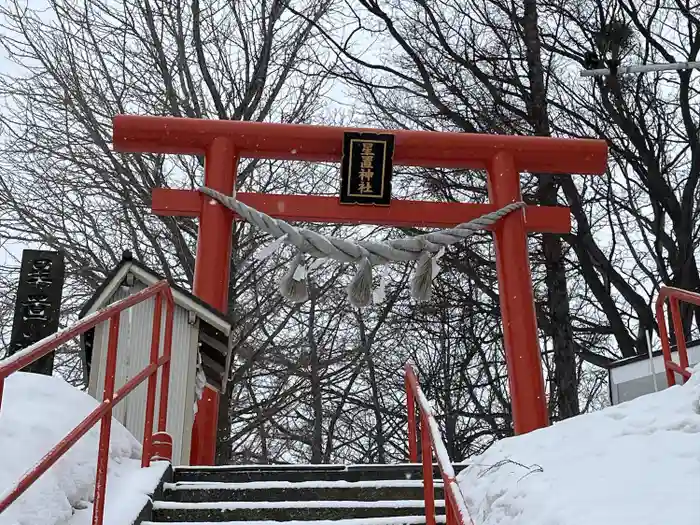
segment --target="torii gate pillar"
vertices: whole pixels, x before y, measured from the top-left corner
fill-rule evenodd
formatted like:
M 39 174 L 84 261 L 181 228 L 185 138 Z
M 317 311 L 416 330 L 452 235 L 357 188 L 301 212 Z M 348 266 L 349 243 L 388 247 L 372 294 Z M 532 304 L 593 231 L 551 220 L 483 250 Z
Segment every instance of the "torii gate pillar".
M 506 358 L 506 363 L 511 363 L 508 376 L 511 393 L 511 401 L 515 432 L 518 434 L 546 426 L 549 421 L 541 365 L 533 288 L 531 278 L 524 213 L 511 213 L 500 220 L 494 231 L 496 262 Z M 487 180 L 490 200 L 499 208 L 522 200 L 519 176 L 512 154 L 500 152 L 492 158 Z M 521 348 L 536 349 L 536 351 L 522 351 Z
M 202 199 L 199 214 L 200 221 L 194 272 L 193 294 L 214 307 L 223 313 L 228 312 L 228 297 L 232 243 L 233 218 L 231 213 L 221 205 L 212 205 L 208 199 Z M 199 403 L 192 434 L 190 464 L 195 465 L 213 465 L 215 460 L 219 405 L 219 394 L 207 386 Z M 231 194 L 235 186 L 235 180 L 238 161 L 232 141 L 225 137 L 218 137 L 212 141 L 205 154 L 204 184 L 225 194 Z
M 346 131 L 388 132 L 395 136 L 394 165 L 440 168 L 487 169 L 490 204 L 474 204 L 394 200 L 389 207 L 343 206 L 334 197 L 260 194 L 237 194 L 239 200 L 271 216 L 291 221 L 449 228 L 521 200 L 519 171 L 554 174 L 601 174 L 605 172 L 608 146 L 602 140 L 572 139 L 398 130 L 394 131 L 236 121 L 117 115 L 113 122 L 113 149 L 124 152 L 197 154 L 205 156 L 205 185 L 225 194 L 231 194 L 235 186 L 236 165 L 240 157 L 327 162 L 340 162 L 342 154 L 343 136 Z M 566 207 L 528 206 L 522 211 L 509 214 L 493 227 L 505 347 L 515 433 L 520 434 L 547 426 L 548 419 L 527 246 L 527 234 L 535 232 L 570 233 L 570 213 Z M 155 188 L 153 192 L 152 209 L 157 214 L 199 217 L 200 224 L 195 267 L 194 294 L 225 313 L 228 309 L 228 292 L 233 214 L 222 205 L 197 191 Z M 218 410 L 218 394 L 208 388 L 199 404 L 193 432 L 191 462 L 194 466 L 214 464 Z

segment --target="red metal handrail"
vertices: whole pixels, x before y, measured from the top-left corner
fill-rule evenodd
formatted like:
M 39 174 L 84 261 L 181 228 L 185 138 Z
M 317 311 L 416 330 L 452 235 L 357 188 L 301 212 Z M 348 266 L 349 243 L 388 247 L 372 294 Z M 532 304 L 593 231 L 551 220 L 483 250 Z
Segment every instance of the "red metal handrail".
M 457 483 L 454 470 L 443 441 L 441 437 L 439 428 L 420 386 L 414 368 L 409 364 L 405 364 L 405 386 L 407 394 L 409 455 L 411 463 L 418 463 L 417 421 L 416 416 L 416 402 L 419 408 L 423 477 L 426 521 L 426 525 L 435 525 L 435 499 L 433 477 L 433 464 L 432 460 L 434 452 L 444 483 L 445 504 L 447 525 L 473 525 L 466 503 Z
M 153 285 L 84 318 L 70 328 L 62 330 L 38 342 L 0 362 L 0 410 L 4 383 L 7 377 L 55 350 L 61 345 L 102 323 L 109 320 L 109 337 L 104 385 L 103 401 L 77 426 L 50 451 L 12 487 L 0 496 L 0 514 L 4 511 L 99 421 L 101 420 L 92 521 L 92 525 L 103 525 L 109 446 L 113 407 L 148 378 L 142 461 L 142 467 L 148 467 L 152 459 L 171 459 L 172 440 L 166 432 L 167 412 L 174 306 L 173 296 L 167 281 L 161 281 Z M 121 313 L 127 309 L 154 296 L 155 300 L 150 358 L 150 364 L 114 393 L 118 341 Z M 153 433 L 157 372 L 162 366 L 158 427 L 158 432 Z M 162 357 L 158 357 L 160 340 L 163 298 L 167 305 Z
M 681 375 L 684 383 L 691 377 L 687 348 L 679 306 L 680 301 L 698 306 L 700 306 L 700 294 L 677 288 L 662 286 L 656 302 L 656 315 L 662 347 L 667 382 L 669 387 L 676 384 L 675 373 Z M 668 332 L 664 309 L 665 299 L 669 300 L 671 314 L 680 364 L 675 363 L 672 359 Z

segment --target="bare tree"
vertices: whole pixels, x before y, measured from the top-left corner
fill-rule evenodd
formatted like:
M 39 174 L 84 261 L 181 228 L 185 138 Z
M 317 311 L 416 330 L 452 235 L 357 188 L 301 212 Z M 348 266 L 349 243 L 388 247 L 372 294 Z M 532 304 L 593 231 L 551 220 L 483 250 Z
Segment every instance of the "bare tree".
M 119 112 L 209 118 L 293 122 L 311 121 L 320 111 L 325 78 L 309 59 L 320 59 L 313 49 L 313 24 L 293 16 L 282 2 L 154 2 L 150 1 L 100 2 L 74 2 L 55 0 L 42 12 L 25 7 L 22 2 L 6 2 L 1 8 L 4 53 L 15 66 L 1 77 L 0 144 L 0 239 L 65 251 L 68 276 L 62 309 L 68 321 L 121 258 L 122 250 L 129 249 L 135 257 L 177 283 L 189 288 L 192 282 L 197 224 L 193 219 L 156 217 L 149 211 L 153 187 L 195 188 L 201 181 L 202 159 L 161 155 L 118 155 L 111 148 L 111 118 Z M 306 189 L 311 167 L 262 161 L 243 162 L 238 177 L 240 187 L 261 191 Z M 262 240 L 258 233 L 239 226 L 234 233 L 237 251 L 230 293 L 233 301 L 251 300 L 244 294 L 256 265 L 244 264 Z M 233 314 L 245 325 L 246 316 L 266 312 L 276 300 L 273 285 L 256 296 L 256 305 L 238 305 Z M 76 382 L 82 381 L 76 352 L 60 361 Z M 306 2 L 303 11 L 314 21 L 326 11 L 326 1 Z M 12 268 L 4 268 L 1 296 L 14 297 Z
M 611 326 L 616 333 L 631 330 L 635 348 L 644 349 L 644 333 L 656 326 L 649 307 L 652 297 L 661 283 L 696 290 L 700 287 L 697 265 L 698 178 L 700 174 L 698 79 L 691 70 L 640 75 L 626 78 L 609 77 L 586 81 L 582 89 L 573 90 L 571 84 L 556 78 L 552 80 L 560 120 L 559 129 L 567 127 L 577 133 L 593 133 L 606 139 L 610 145 L 612 172 L 608 180 L 588 186 L 581 194 L 581 200 L 596 203 L 588 229 L 579 227 L 579 243 L 573 243 L 585 277 L 597 298 L 610 294 L 615 302 L 627 304 L 616 321 L 611 316 Z M 645 2 L 585 2 L 575 8 L 555 1 L 546 8 L 563 19 L 562 29 L 543 31 L 543 45 L 568 60 L 585 65 L 585 51 L 593 53 L 597 58 L 632 63 L 692 61 L 698 58 L 700 21 L 690 6 L 679 2 L 658 0 Z M 591 240 L 600 228 L 605 228 L 611 240 L 601 249 L 592 249 Z M 633 318 L 628 321 L 624 310 L 631 310 Z M 687 321 L 692 310 L 683 310 Z M 630 324 L 637 324 L 636 333 Z
M 578 413 L 582 401 L 577 391 L 579 367 L 574 356 L 602 365 L 612 357 L 627 356 L 646 351 L 645 333 L 655 327 L 650 301 L 660 280 L 695 290 L 697 266 L 692 255 L 698 236 L 684 225 L 694 224 L 697 195 L 694 175 L 697 135 L 696 86 L 689 71 L 680 74 L 673 93 L 662 93 L 661 74 L 634 82 L 599 80 L 594 88 L 573 80 L 592 48 L 614 59 L 694 60 L 697 55 L 697 20 L 690 9 L 672 1 L 628 2 L 508 2 L 500 0 L 389 3 L 375 0 L 349 0 L 318 24 L 330 49 L 342 58 L 342 67 L 333 70 L 364 102 L 365 122 L 389 127 L 606 138 L 612 153 L 608 177 L 580 182 L 570 177 L 531 174 L 522 180 L 526 200 L 547 204 L 568 203 L 575 220 L 575 231 L 563 240 L 544 234 L 533 259 L 544 266 L 534 268 L 539 326 L 552 348 L 553 417 L 567 417 Z M 472 173 L 435 170 L 413 172 L 427 193 L 444 200 L 483 200 L 484 183 Z M 680 37 L 672 43 L 661 33 L 669 20 Z M 651 13 L 664 13 L 664 22 L 657 22 Z M 640 177 L 629 178 L 628 171 L 636 170 Z M 652 220 L 647 210 L 656 210 Z
M 498 0 L 384 2 L 377 0 L 290 2 L 166 2 L 79 3 L 54 0 L 48 17 L 12 2 L 2 7 L 5 52 L 20 68 L 1 77 L 0 238 L 65 250 L 68 268 L 66 315 L 70 318 L 126 250 L 184 287 L 192 283 L 197 223 L 191 219 L 155 217 L 149 210 L 152 187 L 195 188 L 201 179 L 202 159 L 159 155 L 117 155 L 110 147 L 111 116 L 129 112 L 209 118 L 306 122 L 330 119 L 327 91 L 336 79 L 352 90 L 356 121 L 385 127 L 497 133 L 603 137 L 610 144 L 611 162 L 607 177 L 582 180 L 539 173 L 522 176 L 526 201 L 551 205 L 567 202 L 576 222 L 572 235 L 531 238 L 534 288 L 552 416 L 555 420 L 596 408 L 603 402 L 605 373 L 588 365 L 645 351 L 644 332 L 656 327 L 650 305 L 659 281 L 696 290 L 700 285 L 697 268 L 698 131 L 697 78 L 688 72 L 578 82 L 577 70 L 592 57 L 643 61 L 697 58 L 699 22 L 691 9 L 671 0 L 628 1 Z M 488 233 L 446 251 L 431 304 L 414 305 L 405 288 L 410 266 L 391 267 L 388 301 L 359 312 L 348 306 L 343 294 L 349 268 L 329 265 L 311 275 L 312 301 L 303 305 L 286 305 L 274 290 L 291 253 L 283 250 L 262 262 L 252 257 L 265 238 L 247 225 L 236 223 L 229 295 L 234 328 L 235 365 L 221 408 L 219 462 L 357 462 L 406 460 L 406 417 L 401 368 L 410 359 L 436 409 L 451 455 L 462 460 L 513 432 L 502 343 L 492 241 Z M 246 159 L 239 169 L 239 188 L 262 192 L 335 193 L 336 167 Z M 396 196 L 482 203 L 487 198 L 484 176 L 468 170 L 396 169 Z M 382 238 L 420 233 L 418 229 L 315 227 L 324 233 Z M 11 275 L 8 267 L 0 273 L 0 296 L 10 297 Z M 59 363 L 79 382 L 70 353 Z M 0 302 L 4 323 L 11 306 Z

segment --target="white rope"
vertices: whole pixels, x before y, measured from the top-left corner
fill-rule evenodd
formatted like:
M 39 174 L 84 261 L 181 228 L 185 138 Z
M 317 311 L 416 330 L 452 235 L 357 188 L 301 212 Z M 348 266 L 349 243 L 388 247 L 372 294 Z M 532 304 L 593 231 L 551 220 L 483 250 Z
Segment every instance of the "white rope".
M 200 187 L 200 191 L 239 215 L 242 219 L 273 237 L 279 242 L 294 246 L 299 252 L 292 262 L 290 269 L 280 281 L 280 291 L 284 297 L 293 302 L 303 302 L 309 297 L 304 280 L 299 278 L 297 270 L 301 267 L 304 273 L 302 253 L 314 258 L 329 258 L 341 262 L 358 264 L 358 271 L 348 287 L 348 294 L 351 304 L 360 307 L 368 306 L 372 300 L 372 267 L 396 261 L 418 261 L 411 285 L 411 296 L 418 301 L 428 301 L 431 296 L 431 284 L 439 269 L 437 262 L 446 247 L 464 241 L 475 233 L 495 224 L 502 218 L 516 210 L 525 208 L 524 202 L 516 202 L 450 229 L 378 243 L 367 241 L 354 241 L 323 235 L 304 228 L 297 228 L 280 219 L 275 219 L 231 197 L 207 187 Z

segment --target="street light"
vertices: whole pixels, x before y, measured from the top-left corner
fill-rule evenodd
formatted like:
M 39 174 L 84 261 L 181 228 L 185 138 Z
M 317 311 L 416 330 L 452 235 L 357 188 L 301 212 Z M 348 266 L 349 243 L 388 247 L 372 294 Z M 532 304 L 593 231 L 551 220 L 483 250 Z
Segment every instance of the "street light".
M 700 62 L 696 61 L 692 62 L 687 62 L 637 65 L 621 67 L 617 68 L 616 75 L 622 75 L 638 73 L 643 73 L 655 71 L 683 70 L 694 69 L 700 69 Z M 580 72 L 580 77 L 587 77 L 608 76 L 612 75 L 609 68 L 600 68 L 598 69 L 585 69 Z

